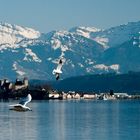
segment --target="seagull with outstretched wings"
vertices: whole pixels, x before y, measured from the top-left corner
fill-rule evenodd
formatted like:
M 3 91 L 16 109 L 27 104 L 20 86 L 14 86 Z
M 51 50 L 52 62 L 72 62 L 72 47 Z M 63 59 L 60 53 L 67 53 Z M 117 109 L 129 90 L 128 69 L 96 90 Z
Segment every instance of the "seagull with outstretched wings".
M 11 105 L 9 106 L 13 108 L 10 108 L 10 110 L 21 111 L 31 111 L 31 109 L 25 105 L 28 103 L 32 100 L 32 98 L 30 94 L 28 94 L 27 97 L 23 98 L 22 97 L 18 104 Z
M 52 74 L 56 76 L 56 80 L 58 80 L 60 78 L 60 74 L 63 72 L 61 70 L 63 63 L 62 59 L 60 59 L 58 65 L 56 69 L 54 69 L 52 73 L 54 73 Z

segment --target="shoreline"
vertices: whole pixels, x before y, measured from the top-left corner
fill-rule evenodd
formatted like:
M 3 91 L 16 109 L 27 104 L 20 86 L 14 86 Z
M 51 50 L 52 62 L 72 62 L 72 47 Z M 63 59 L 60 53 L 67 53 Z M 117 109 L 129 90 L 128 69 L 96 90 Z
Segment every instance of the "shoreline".
M 138 100 L 140 99 L 140 95 L 129 95 L 126 93 L 102 93 L 98 94 L 94 93 L 86 93 L 70 92 L 63 92 L 49 91 L 27 90 L 28 89 L 20 91 L 14 92 L 6 92 L 0 93 L 0 100 L 17 100 L 23 97 L 27 96 L 27 94 L 31 94 L 33 100 Z

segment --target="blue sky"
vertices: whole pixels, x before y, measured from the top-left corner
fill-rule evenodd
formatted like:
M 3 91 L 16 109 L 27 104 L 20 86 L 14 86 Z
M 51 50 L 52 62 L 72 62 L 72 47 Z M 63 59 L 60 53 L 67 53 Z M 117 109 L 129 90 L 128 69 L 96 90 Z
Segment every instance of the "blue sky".
M 125 23 L 132 21 L 139 21 L 140 19 L 140 0 L 0 0 L 0 21 L 3 22 L 25 26 L 34 28 L 42 32 L 48 32 L 52 30 L 67 29 L 68 29 L 75 26 L 93 26 L 99 28 L 107 28 Z

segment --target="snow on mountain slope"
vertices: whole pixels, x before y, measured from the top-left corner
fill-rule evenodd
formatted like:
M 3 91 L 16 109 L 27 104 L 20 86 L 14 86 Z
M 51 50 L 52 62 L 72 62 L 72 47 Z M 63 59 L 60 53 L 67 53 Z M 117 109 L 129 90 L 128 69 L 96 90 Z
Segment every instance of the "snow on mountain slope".
M 64 61 L 66 61 L 64 66 L 63 71 L 65 71 L 62 78 L 63 78 L 80 74 L 83 74 L 87 72 L 87 67 L 92 65 L 96 59 L 103 51 L 104 50 L 102 46 L 96 42 L 80 35 L 66 31 L 55 31 L 45 34 L 39 34 L 39 33 L 35 31 L 33 35 L 35 35 L 30 37 L 24 36 L 24 35 L 17 31 L 16 25 L 11 25 L 11 27 L 8 23 L 8 28 L 9 26 L 14 30 L 15 27 L 15 31 L 7 30 L 7 34 L 4 34 L 3 38 L 5 38 L 5 45 L 1 40 L 0 54 L 1 62 L 1 68 L 0 72 L 2 75 L 2 77 L 8 77 L 12 79 L 17 76 L 19 77 L 23 77 L 25 76 L 34 79 L 45 79 L 52 80 L 53 76 L 52 74 L 52 70 L 56 67 L 56 63 L 58 62 L 59 58 L 63 58 Z M 7 35 L 11 36 L 13 40 L 9 42 L 8 41 Z M 6 30 L 4 27 L 2 32 L 5 32 Z M 8 59 L 8 62 L 5 60 Z M 25 28 L 23 29 L 27 29 L 29 28 Z
M 90 38 L 90 34 L 93 33 L 101 31 L 101 29 L 98 29 L 94 27 L 85 27 L 79 26 L 81 27 L 75 27 L 69 30 L 69 32 L 77 34 L 85 37 Z
M 54 31 L 47 33 L 41 33 L 32 29 L 15 25 L 7 24 L 0 24 L 0 70 L 1 78 L 8 78 L 15 79 L 15 77 L 22 77 L 26 76 L 30 79 L 35 79 L 54 80 L 55 78 L 52 74 L 52 70 L 56 67 L 56 63 L 57 63 L 61 57 L 65 62 L 62 69 L 63 72 L 61 76 L 62 79 L 68 77 L 88 74 L 101 73 L 111 72 L 124 73 L 130 70 L 140 71 L 140 22 L 136 22 L 134 23 L 130 23 L 105 30 L 87 27 L 79 27 L 73 28 L 68 31 Z
M 91 33 L 91 38 L 98 42 L 99 43 L 105 46 L 106 49 L 110 47 L 115 47 L 120 45 L 125 42 L 129 40 L 137 34 L 140 30 L 140 21 L 138 22 L 130 22 L 127 24 L 122 25 L 115 27 L 113 27 L 109 29 L 101 31 L 95 33 Z
M 96 72 L 97 73 L 101 73 L 110 72 L 114 72 L 119 73 L 119 65 L 117 64 L 115 64 L 108 66 L 104 64 L 98 64 L 94 66 L 93 67 Z
M 139 47 L 140 49 L 140 32 L 138 32 L 132 39 L 133 43 L 132 43 L 134 47 Z
M 80 35 L 66 31 L 54 31 L 47 34 L 45 34 L 41 37 L 44 42 L 46 41 L 48 50 L 49 51 L 53 53 L 49 53 L 49 55 L 47 59 L 49 62 L 55 64 L 58 59 L 63 57 L 65 62 L 65 64 L 63 67 L 64 71 L 65 71 L 63 75 L 64 77 L 75 76 L 79 74 L 89 73 L 89 70 L 88 72 L 87 67 L 91 67 L 99 56 L 104 50 L 104 49 L 101 45 L 94 41 Z M 50 48 L 52 49 L 49 49 Z
M 40 32 L 36 31 L 33 29 L 25 27 L 14 25 L 13 25 L 6 23 L 0 23 L 0 45 L 6 45 L 6 43 L 8 47 L 9 46 L 14 45 L 18 43 L 24 39 L 26 38 L 27 39 L 35 39 L 39 37 L 40 36 Z
M 131 71 L 140 71 L 140 35 L 139 33 L 131 39 L 116 47 L 111 48 L 105 51 L 98 60 L 98 63 L 102 63 L 106 65 L 119 64 L 119 72 L 121 73 L 125 73 Z
M 30 61 L 41 62 L 41 61 L 37 56 L 35 53 L 33 53 L 31 49 L 27 48 L 25 50 L 25 56 L 23 60 L 26 61 Z
M 95 54 L 94 55 L 90 57 L 95 57 L 100 54 L 99 53 L 103 51 L 103 47 L 99 44 L 93 40 L 91 40 L 83 36 L 81 36 L 77 34 L 66 31 L 53 31 L 55 32 L 51 32 L 45 35 L 45 39 L 54 50 L 60 49 L 62 53 L 61 56 L 65 55 L 65 53 L 63 52 L 69 51 L 78 53 L 79 49 L 83 50 L 82 49 L 82 48 L 85 49 L 81 54 L 81 56 L 83 52 L 83 55 L 87 53 L 86 51 L 89 49 L 93 49 L 95 51 L 91 51 Z

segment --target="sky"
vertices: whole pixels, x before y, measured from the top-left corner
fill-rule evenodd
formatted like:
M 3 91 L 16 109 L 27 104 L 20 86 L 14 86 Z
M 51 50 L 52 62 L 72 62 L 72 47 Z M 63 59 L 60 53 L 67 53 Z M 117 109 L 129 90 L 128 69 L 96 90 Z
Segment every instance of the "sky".
M 33 28 L 41 32 L 48 32 L 54 30 L 67 30 L 73 27 L 78 26 L 89 26 L 98 28 L 105 29 L 118 25 L 122 24 L 126 24 L 127 22 L 131 22 L 140 21 L 140 0 L 0 0 L 0 21 L 2 22 L 6 22 L 11 24 L 15 24 L 19 25 Z

